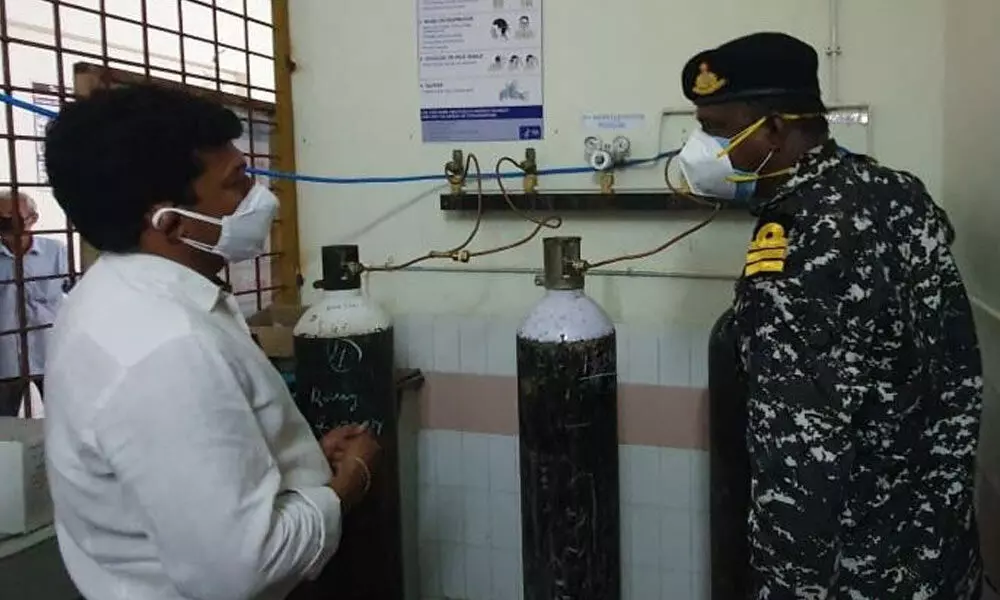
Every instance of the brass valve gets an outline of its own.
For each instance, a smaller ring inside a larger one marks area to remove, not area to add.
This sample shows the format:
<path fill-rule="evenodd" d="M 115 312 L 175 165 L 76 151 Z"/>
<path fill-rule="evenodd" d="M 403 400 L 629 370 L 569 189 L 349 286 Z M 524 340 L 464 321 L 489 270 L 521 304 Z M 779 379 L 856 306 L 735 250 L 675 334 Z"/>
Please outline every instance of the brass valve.
<path fill-rule="evenodd" d="M 525 194 L 532 194 L 536 193 L 538 184 L 538 171 L 536 159 L 536 152 L 532 147 L 525 150 L 525 157 L 520 166 L 524 173 L 523 189 Z"/>
<path fill-rule="evenodd" d="M 614 194 L 614 188 L 615 178 L 613 170 L 608 170 L 606 171 L 602 171 L 599 175 L 599 179 L 601 194 L 610 195 Z"/>
<path fill-rule="evenodd" d="M 463 194 L 466 176 L 463 151 L 455 148 L 452 152 L 452 160 L 446 163 L 444 169 L 453 195 Z"/>

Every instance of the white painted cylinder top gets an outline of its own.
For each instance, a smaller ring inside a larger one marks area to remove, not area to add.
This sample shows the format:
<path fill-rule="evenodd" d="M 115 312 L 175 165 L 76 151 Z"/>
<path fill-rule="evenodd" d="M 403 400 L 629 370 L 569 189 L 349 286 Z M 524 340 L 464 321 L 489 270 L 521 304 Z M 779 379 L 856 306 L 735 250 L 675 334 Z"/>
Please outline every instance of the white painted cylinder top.
<path fill-rule="evenodd" d="M 542 342 L 575 342 L 602 338 L 614 332 L 614 325 L 604 310 L 581 290 L 549 290 L 539 303 L 532 309 L 521 325 L 517 334 L 520 338 Z"/>
<path fill-rule="evenodd" d="M 325 291 L 319 301 L 308 309 L 298 321 L 293 332 L 294 336 L 322 338 L 334 338 L 364 335 L 386 330 L 392 326 L 392 319 L 386 311 L 359 290 L 347 290 Z"/>

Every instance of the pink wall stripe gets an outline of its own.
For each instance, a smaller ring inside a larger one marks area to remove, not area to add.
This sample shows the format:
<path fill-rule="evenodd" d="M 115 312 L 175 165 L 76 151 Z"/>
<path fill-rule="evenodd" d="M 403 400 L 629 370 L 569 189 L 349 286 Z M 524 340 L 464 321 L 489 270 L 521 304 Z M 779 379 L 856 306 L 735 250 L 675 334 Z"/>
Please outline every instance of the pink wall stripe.
<path fill-rule="evenodd" d="M 422 428 L 505 435 L 516 435 L 518 431 L 516 377 L 434 373 L 425 373 L 426 381 L 419 396 Z M 619 383 L 619 439 L 621 444 L 690 449 L 707 449 L 707 391 L 703 389 L 629 384 Z"/>
<path fill-rule="evenodd" d="M 422 428 L 500 435 L 516 435 L 518 431 L 516 377 L 492 376 L 427 372 L 419 398 Z M 708 397 L 705 389 L 619 383 L 619 438 L 620 444 L 706 450 L 708 438 Z M 994 581 L 1000 580 L 1000 488 L 981 475 L 979 490 L 980 521 L 984 560 Z"/>

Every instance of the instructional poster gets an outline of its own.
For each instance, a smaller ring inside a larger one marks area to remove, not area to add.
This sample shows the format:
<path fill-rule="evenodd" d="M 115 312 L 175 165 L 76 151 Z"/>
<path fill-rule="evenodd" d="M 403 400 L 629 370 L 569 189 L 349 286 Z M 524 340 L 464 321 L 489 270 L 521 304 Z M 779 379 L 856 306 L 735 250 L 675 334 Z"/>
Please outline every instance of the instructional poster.
<path fill-rule="evenodd" d="M 543 136 L 542 57 L 542 0 L 418 0 L 418 44 L 422 134 L 423 142 L 461 142 L 539 140 Z"/>

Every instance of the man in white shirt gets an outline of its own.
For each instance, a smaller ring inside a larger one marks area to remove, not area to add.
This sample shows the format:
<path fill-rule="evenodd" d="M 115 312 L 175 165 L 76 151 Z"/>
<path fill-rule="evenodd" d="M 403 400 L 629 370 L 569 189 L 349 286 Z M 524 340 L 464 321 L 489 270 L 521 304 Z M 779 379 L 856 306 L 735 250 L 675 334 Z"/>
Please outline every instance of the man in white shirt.
<path fill-rule="evenodd" d="M 33 199 L 20 192 L 15 199 L 13 192 L 0 192 L 0 333 L 0 416 L 15 416 L 26 394 L 28 381 L 33 382 L 42 393 L 46 341 L 69 284 L 66 245 L 55 239 L 34 236 L 30 233 L 38 219 L 37 207 Z M 18 255 L 22 258 L 23 299 L 16 283 L 16 263 Z M 21 330 L 26 330 L 22 344 Z M 24 308 L 22 321 L 21 304 Z"/>
<path fill-rule="evenodd" d="M 184 92 L 145 85 L 100 92 L 64 107 L 46 133 L 46 166 L 55 197 L 82 236 L 102 254 L 69 296 L 56 321 L 48 353 L 46 423 L 47 468 L 55 510 L 58 541 L 67 568 L 80 592 L 90 600 L 280 600 L 304 578 L 317 576 L 338 546 L 342 512 L 361 500 L 370 485 L 378 444 L 361 426 L 333 431 L 318 444 L 279 375 L 253 341 L 233 296 L 221 288 L 215 275 L 225 265 L 261 254 L 277 208 L 277 198 L 247 175 L 243 154 L 233 145 L 243 127 L 231 110 Z"/>

